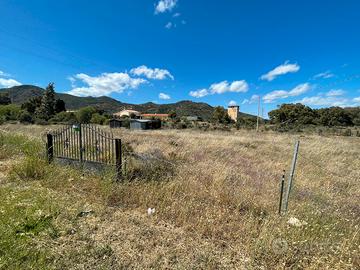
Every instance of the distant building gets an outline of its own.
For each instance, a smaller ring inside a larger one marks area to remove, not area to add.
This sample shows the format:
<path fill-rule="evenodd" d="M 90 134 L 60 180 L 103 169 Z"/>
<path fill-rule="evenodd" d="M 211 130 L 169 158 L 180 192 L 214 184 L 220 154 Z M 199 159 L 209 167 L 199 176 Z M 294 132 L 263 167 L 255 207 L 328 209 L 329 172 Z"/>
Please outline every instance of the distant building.
<path fill-rule="evenodd" d="M 141 114 L 141 117 L 144 119 L 152 119 L 152 118 L 165 120 L 169 118 L 169 114 L 158 114 L 154 113 L 156 114 Z"/>
<path fill-rule="evenodd" d="M 113 114 L 113 116 L 120 118 L 123 117 L 128 117 L 135 116 L 137 118 L 141 116 L 141 113 L 135 110 L 127 109 L 125 109 L 123 110 Z"/>
<path fill-rule="evenodd" d="M 201 117 L 197 116 L 187 116 L 186 119 L 188 121 L 201 121 L 202 120 Z"/>
<path fill-rule="evenodd" d="M 130 122 L 130 129 L 133 130 L 139 130 L 156 129 L 160 129 L 161 127 L 161 120 L 157 119 L 158 120 L 139 119 L 131 119 Z"/>
<path fill-rule="evenodd" d="M 109 122 L 109 124 L 110 128 L 114 128 L 129 127 L 129 124 L 126 125 L 126 120 L 127 122 L 130 120 L 115 119 L 111 119 Z"/>
<path fill-rule="evenodd" d="M 231 105 L 233 106 L 228 106 L 228 114 L 230 118 L 236 122 L 239 116 L 239 106 L 235 105 Z"/>

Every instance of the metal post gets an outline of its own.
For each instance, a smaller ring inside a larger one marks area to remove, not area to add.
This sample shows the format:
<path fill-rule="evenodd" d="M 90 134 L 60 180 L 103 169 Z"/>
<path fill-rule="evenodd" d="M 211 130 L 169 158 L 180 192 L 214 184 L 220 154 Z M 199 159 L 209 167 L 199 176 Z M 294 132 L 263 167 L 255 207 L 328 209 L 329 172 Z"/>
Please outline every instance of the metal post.
<path fill-rule="evenodd" d="M 50 164 L 53 160 L 54 155 L 53 142 L 53 135 L 48 133 L 47 136 L 47 155 L 48 161 Z"/>
<path fill-rule="evenodd" d="M 295 146 L 295 148 L 292 163 L 289 178 L 288 182 L 287 191 L 285 202 L 285 212 L 287 212 L 288 206 L 288 202 L 290 194 L 292 187 L 293 178 L 295 170 L 296 164 L 299 148 L 300 141 L 298 140 L 297 139 Z"/>
<path fill-rule="evenodd" d="M 121 143 L 121 139 L 115 139 L 115 146 L 116 164 L 116 177 L 118 181 L 122 179 L 122 154 Z"/>
<path fill-rule="evenodd" d="M 285 171 L 284 169 L 280 184 L 280 193 L 279 208 L 278 212 L 280 216 L 282 213 L 282 208 L 283 194 L 284 190 L 285 176 Z"/>
<path fill-rule="evenodd" d="M 259 121 L 260 107 L 260 95 L 258 98 L 258 106 L 257 121 L 256 130 L 258 133 L 259 129 Z"/>

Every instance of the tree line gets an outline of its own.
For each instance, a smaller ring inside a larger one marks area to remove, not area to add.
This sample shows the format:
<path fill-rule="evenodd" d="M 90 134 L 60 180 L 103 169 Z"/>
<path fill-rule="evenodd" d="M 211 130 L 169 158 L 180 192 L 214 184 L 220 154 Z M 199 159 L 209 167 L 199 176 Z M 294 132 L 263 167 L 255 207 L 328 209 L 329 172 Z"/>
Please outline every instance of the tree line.
<path fill-rule="evenodd" d="M 276 109 L 269 112 L 270 125 L 271 123 L 279 127 L 290 128 L 288 129 L 302 127 L 313 125 L 314 126 L 337 127 L 343 127 L 360 126 L 360 107 L 349 108 L 333 107 L 317 109 L 313 109 L 309 107 L 299 103 L 295 104 L 283 104 Z"/>

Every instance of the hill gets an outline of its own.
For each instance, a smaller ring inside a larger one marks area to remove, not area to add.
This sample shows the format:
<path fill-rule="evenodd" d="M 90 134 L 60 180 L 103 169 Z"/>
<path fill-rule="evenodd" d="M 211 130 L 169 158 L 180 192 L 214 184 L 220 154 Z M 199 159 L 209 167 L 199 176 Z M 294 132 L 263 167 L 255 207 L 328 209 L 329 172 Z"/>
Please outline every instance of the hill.
<path fill-rule="evenodd" d="M 62 93 L 57 93 L 56 97 L 64 100 L 67 110 L 76 110 L 83 107 L 89 106 L 93 106 L 110 113 L 118 111 L 124 108 L 130 108 L 146 113 L 167 113 L 170 111 L 176 111 L 178 116 L 190 116 L 194 115 L 202 117 L 204 119 L 210 119 L 214 108 L 209 104 L 201 102 L 193 102 L 189 100 L 166 104 L 157 104 L 150 102 L 142 104 L 131 104 L 122 102 L 106 96 L 96 97 L 80 97 Z M 20 105 L 32 97 L 38 96 L 42 95 L 44 89 L 33 85 L 22 85 L 4 89 L 0 89 L 0 93 L 8 93 L 13 103 Z M 255 117 L 255 116 L 243 113 L 240 113 L 241 117 Z"/>

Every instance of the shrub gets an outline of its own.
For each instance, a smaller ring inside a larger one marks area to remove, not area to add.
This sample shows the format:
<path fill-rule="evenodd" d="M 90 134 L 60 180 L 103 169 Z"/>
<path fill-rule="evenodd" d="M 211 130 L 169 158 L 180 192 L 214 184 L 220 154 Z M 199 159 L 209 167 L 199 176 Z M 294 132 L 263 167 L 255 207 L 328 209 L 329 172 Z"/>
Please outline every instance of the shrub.
<path fill-rule="evenodd" d="M 91 119 L 92 119 L 92 115 L 96 113 L 96 109 L 93 107 L 83 107 L 85 108 L 81 108 L 76 114 L 77 120 L 81 123 L 90 123 Z"/>
<path fill-rule="evenodd" d="M 100 113 L 97 113 L 93 114 L 90 121 L 91 123 L 103 125 L 107 119 L 106 118 L 105 116 L 98 114 Z"/>
<path fill-rule="evenodd" d="M 24 181 L 35 180 L 40 180 L 44 178 L 46 172 L 45 167 L 46 169 L 46 162 L 42 159 L 35 157 L 28 156 L 22 161 L 14 166 L 12 170 L 13 175 L 20 180 Z"/>
<path fill-rule="evenodd" d="M 6 121 L 13 120 L 18 120 L 18 118 L 21 112 L 21 108 L 20 107 L 16 105 L 11 104 L 9 105 L 0 105 L 0 118 L 3 118 L 5 122 Z"/>
<path fill-rule="evenodd" d="M 24 111 L 20 114 L 19 119 L 19 121 L 22 123 L 26 124 L 30 124 L 33 123 L 33 119 L 30 113 L 26 111 Z"/>

